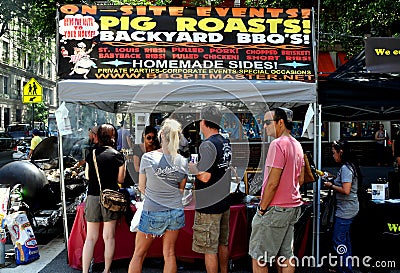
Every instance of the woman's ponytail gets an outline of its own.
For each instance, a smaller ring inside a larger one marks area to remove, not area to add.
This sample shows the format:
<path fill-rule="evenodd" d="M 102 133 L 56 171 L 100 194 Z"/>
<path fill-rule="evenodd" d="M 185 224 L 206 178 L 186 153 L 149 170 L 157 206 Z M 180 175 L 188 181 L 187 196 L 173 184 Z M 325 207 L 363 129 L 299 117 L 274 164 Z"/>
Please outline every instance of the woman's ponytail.
<path fill-rule="evenodd" d="M 181 125 L 178 121 L 169 118 L 164 121 L 161 129 L 160 132 L 162 132 L 166 142 L 168 143 L 168 147 L 167 148 L 170 154 L 174 157 L 178 154 L 179 144 L 180 139 L 179 138 L 181 131 Z"/>

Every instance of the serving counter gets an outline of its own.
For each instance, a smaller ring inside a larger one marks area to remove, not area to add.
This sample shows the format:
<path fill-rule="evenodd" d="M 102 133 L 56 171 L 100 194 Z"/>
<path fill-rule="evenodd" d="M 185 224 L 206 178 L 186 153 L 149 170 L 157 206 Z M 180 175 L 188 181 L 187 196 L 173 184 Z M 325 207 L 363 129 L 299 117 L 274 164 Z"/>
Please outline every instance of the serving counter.
<path fill-rule="evenodd" d="M 248 251 L 248 224 L 246 214 L 246 206 L 242 204 L 231 206 L 230 217 L 229 250 L 229 259 L 236 259 L 246 256 Z M 84 202 L 78 206 L 75 219 L 68 242 L 68 262 L 71 268 L 82 269 L 82 253 L 86 235 L 86 222 L 84 218 Z M 193 232 L 192 228 L 194 221 L 194 215 L 195 211 L 193 205 L 185 206 L 185 226 L 180 231 L 176 246 L 176 258 L 204 258 L 203 255 L 195 252 L 191 250 Z M 115 240 L 115 249 L 114 260 L 131 258 L 133 254 L 135 245 L 135 233 L 131 233 L 124 217 L 117 221 Z M 104 262 L 104 243 L 100 235 L 95 247 L 94 254 L 94 263 Z M 148 252 L 147 257 L 162 257 L 162 238 L 156 238 Z M 131 206 L 132 211 L 135 211 L 135 207 Z"/>

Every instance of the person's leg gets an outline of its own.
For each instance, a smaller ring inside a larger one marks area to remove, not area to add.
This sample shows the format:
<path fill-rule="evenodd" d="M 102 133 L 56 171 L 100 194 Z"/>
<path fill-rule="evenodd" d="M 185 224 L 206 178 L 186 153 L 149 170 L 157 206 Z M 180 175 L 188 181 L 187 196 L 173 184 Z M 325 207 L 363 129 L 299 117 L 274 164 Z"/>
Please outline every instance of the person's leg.
<path fill-rule="evenodd" d="M 301 210 L 300 206 L 295 208 L 291 208 L 286 210 L 286 214 L 289 221 L 289 224 L 286 229 L 286 232 L 283 226 L 282 228 L 282 232 L 285 233 L 282 243 L 280 251 L 281 255 L 287 259 L 280 261 L 277 262 L 278 273 L 294 273 L 296 265 L 296 259 L 294 259 L 293 247 L 294 237 L 294 226 L 300 216 Z"/>
<path fill-rule="evenodd" d="M 220 270 L 221 273 L 228 273 L 229 253 L 228 245 L 229 243 L 229 225 L 230 213 L 230 209 L 229 209 L 223 213 L 220 222 L 219 242 L 218 249 L 219 266 Z"/>
<path fill-rule="evenodd" d="M 350 232 L 350 226 L 352 222 L 352 219 L 345 219 L 336 217 L 335 220 L 333 234 L 333 245 L 335 253 L 341 258 L 343 262 L 342 266 L 337 267 L 340 272 L 352 272 L 352 267 L 351 263 L 347 264 L 347 258 L 352 255 L 351 251 Z"/>
<path fill-rule="evenodd" d="M 377 152 L 377 162 L 378 162 L 377 166 L 381 166 L 384 162 L 385 152 L 385 148 L 383 144 L 376 144 L 378 145 Z"/>
<path fill-rule="evenodd" d="M 179 231 L 180 230 L 167 230 L 164 235 L 163 238 L 163 246 L 164 268 L 164 273 L 173 273 L 177 272 L 177 268 L 175 252 L 175 244 L 178 237 Z"/>
<path fill-rule="evenodd" d="M 140 231 L 136 232 L 135 247 L 134 253 L 129 265 L 128 272 L 129 273 L 138 273 L 142 272 L 142 268 L 143 262 L 147 254 L 148 249 L 149 249 L 154 239 L 155 238 L 151 235 L 146 234 Z"/>
<path fill-rule="evenodd" d="M 115 244 L 115 234 L 116 220 L 111 220 L 113 221 L 104 222 L 103 231 L 103 238 L 105 247 L 104 254 L 105 266 L 104 273 L 109 273 L 110 271 L 112 261 L 114 256 Z"/>
<path fill-rule="evenodd" d="M 205 260 L 205 264 L 207 273 L 218 273 L 218 254 L 216 253 L 214 254 L 204 254 Z"/>
<path fill-rule="evenodd" d="M 289 260 L 289 259 L 284 260 L 286 261 L 282 261 L 281 260 L 280 265 L 277 266 L 278 272 L 279 273 L 294 273 L 295 271 L 295 260 L 293 259 Z"/>
<path fill-rule="evenodd" d="M 218 273 L 218 256 L 219 234 L 220 228 L 219 224 L 222 216 L 222 214 L 208 214 L 200 213 L 196 211 L 195 216 L 193 228 L 193 235 L 192 250 L 198 253 L 203 253 L 204 255 L 206 269 L 208 273 Z"/>
<path fill-rule="evenodd" d="M 219 245 L 218 250 L 218 255 L 220 268 L 220 272 L 223 273 L 228 273 L 229 254 L 228 246 L 226 245 Z"/>
<path fill-rule="evenodd" d="M 252 223 L 252 230 L 249 242 L 249 254 L 252 258 L 252 266 L 253 272 L 260 273 L 264 273 L 269 271 L 268 266 L 273 266 L 275 257 L 277 257 L 283 241 L 285 237 L 286 231 L 283 231 L 281 227 L 288 221 L 287 217 L 282 213 L 281 209 L 272 206 L 264 215 L 260 215 L 258 212 L 254 215 Z"/>
<path fill-rule="evenodd" d="M 90 264 L 92 259 L 95 245 L 97 241 L 99 235 L 100 223 L 96 222 L 87 222 L 87 232 L 82 255 L 82 272 L 84 273 L 88 273 L 89 271 Z"/>
<path fill-rule="evenodd" d="M 263 263 L 256 259 L 252 259 L 252 267 L 253 273 L 268 273 L 268 267 L 266 263 Z"/>

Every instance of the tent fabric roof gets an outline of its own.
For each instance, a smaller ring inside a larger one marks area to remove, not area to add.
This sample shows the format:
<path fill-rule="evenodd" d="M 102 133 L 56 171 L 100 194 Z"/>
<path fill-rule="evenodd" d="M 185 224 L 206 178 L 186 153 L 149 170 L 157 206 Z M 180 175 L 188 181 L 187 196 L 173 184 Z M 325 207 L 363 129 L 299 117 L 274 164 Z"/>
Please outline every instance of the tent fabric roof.
<path fill-rule="evenodd" d="M 172 80 L 168 79 L 146 80 L 137 79 L 131 80 L 124 79 L 96 80 L 69 80 L 58 81 L 58 91 L 60 101 L 73 102 L 80 102 L 84 104 L 91 104 L 98 108 L 111 112 L 119 112 L 129 104 L 138 106 L 131 108 L 137 112 L 142 112 L 148 110 L 155 111 L 158 105 L 164 105 L 168 102 L 171 106 L 176 102 L 185 102 L 206 100 L 209 101 L 238 101 L 244 103 L 250 102 L 263 103 L 310 103 L 316 101 L 316 84 L 296 81 L 260 81 L 238 80 Z"/>

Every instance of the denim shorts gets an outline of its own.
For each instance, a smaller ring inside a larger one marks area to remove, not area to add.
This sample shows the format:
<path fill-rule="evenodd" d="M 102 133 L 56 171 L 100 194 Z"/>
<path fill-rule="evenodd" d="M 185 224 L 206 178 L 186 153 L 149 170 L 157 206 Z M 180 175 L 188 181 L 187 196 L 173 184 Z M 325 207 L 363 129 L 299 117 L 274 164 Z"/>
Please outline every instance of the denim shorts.
<path fill-rule="evenodd" d="M 138 230 L 146 234 L 157 236 L 162 236 L 166 230 L 178 230 L 185 226 L 185 217 L 183 209 L 170 209 L 172 210 L 158 211 L 144 211 L 142 212 L 138 228 Z"/>

